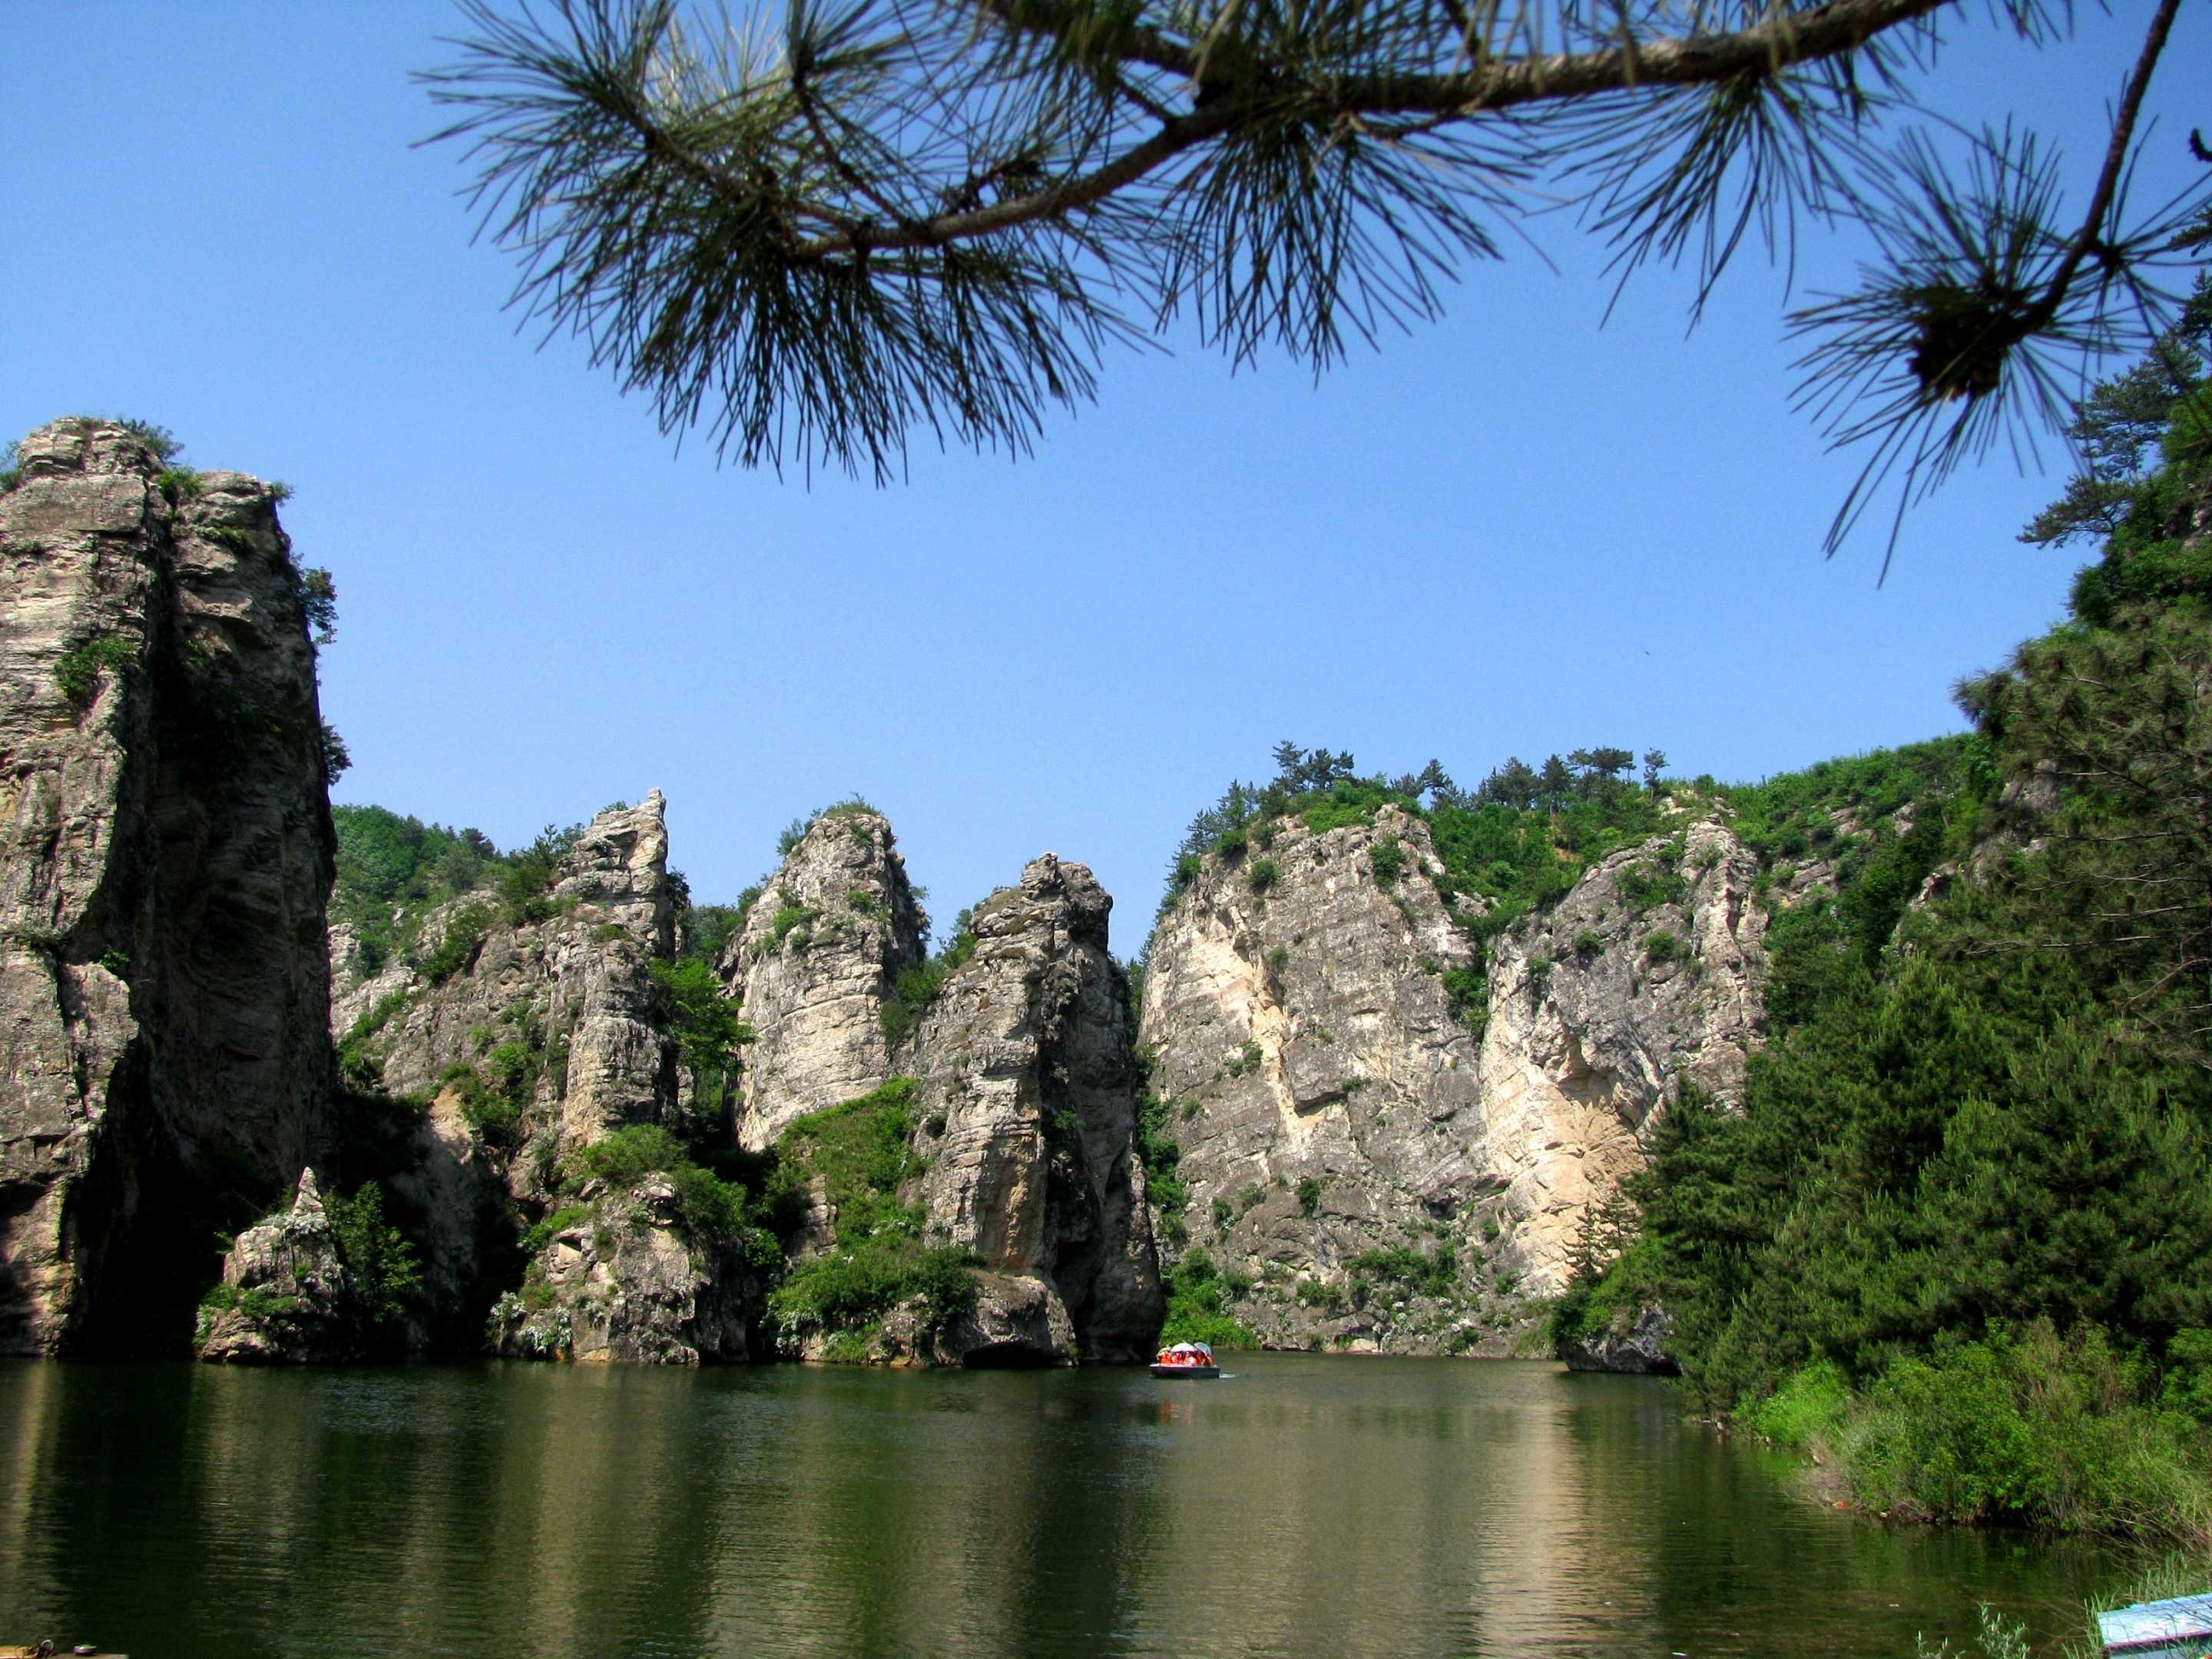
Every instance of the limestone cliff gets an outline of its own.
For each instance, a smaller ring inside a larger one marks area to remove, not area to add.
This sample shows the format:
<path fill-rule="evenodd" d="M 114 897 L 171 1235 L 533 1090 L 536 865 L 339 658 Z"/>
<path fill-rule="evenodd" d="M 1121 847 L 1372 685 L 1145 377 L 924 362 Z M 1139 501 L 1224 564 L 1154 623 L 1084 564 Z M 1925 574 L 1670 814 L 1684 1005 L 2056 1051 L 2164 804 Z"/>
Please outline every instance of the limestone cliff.
<path fill-rule="evenodd" d="M 1443 975 L 1471 967 L 1478 950 L 1431 880 L 1441 870 L 1422 822 L 1387 806 L 1371 822 L 1314 833 L 1293 817 L 1261 828 L 1258 842 L 1210 855 L 1198 878 L 1163 917 L 1150 947 L 1139 1041 L 1152 1056 L 1152 1089 L 1170 1105 L 1164 1129 L 1176 1142 L 1190 1206 L 1176 1222 L 1252 1284 L 1235 1312 L 1272 1345 L 1298 1346 L 1317 1342 L 1413 1352 L 1474 1346 L 1510 1323 L 1486 1252 L 1483 1223 L 1496 1230 L 1504 1183 L 1486 1158 L 1477 1032 L 1456 1014 Z"/>
<path fill-rule="evenodd" d="M 908 988 L 894 1001 L 900 975 L 921 965 L 921 921 L 887 824 L 872 813 L 824 814 L 810 826 L 757 905 L 724 969 L 744 987 L 746 1015 L 758 1038 L 748 1053 L 743 1138 L 756 1148 L 776 1140 L 796 1175 L 806 1161 L 797 1121 L 866 1096 L 894 1079 L 900 1100 L 879 1106 L 909 1148 L 888 1201 L 918 1218 L 909 1249 L 950 1251 L 975 1265 L 962 1295 L 933 1317 L 919 1301 L 830 1320 L 793 1310 L 782 1339 L 788 1352 L 948 1364 L 1112 1362 L 1148 1357 L 1161 1320 L 1161 1293 L 1135 1144 L 1137 1081 L 1125 975 L 1106 950 L 1110 900 L 1085 868 L 1045 854 L 980 905 L 927 992 Z M 841 1249 L 836 1202 L 815 1174 L 809 1218 L 793 1242 L 794 1286 L 804 1288 L 811 1264 Z"/>
<path fill-rule="evenodd" d="M 681 1185 L 666 1173 L 653 1173 L 610 1191 L 604 1182 L 586 1183 L 584 1204 L 562 1213 L 520 1290 L 503 1294 L 492 1310 L 489 1346 L 494 1352 L 515 1358 L 685 1364 L 755 1358 L 750 1334 L 758 1317 L 758 1288 L 739 1237 L 702 1231 L 686 1218 Z"/>
<path fill-rule="evenodd" d="M 813 819 L 751 911 L 723 967 L 740 994 L 757 1037 L 746 1057 L 738 1138 L 749 1149 L 763 1150 L 797 1116 L 866 1095 L 891 1075 L 890 1046 L 881 1018 L 884 1002 L 902 973 L 921 965 L 922 920 L 887 821 L 872 811 L 840 808 Z"/>
<path fill-rule="evenodd" d="M 1049 1304 L 1058 1302 L 1083 1361 L 1111 1364 L 1149 1358 L 1162 1319 L 1162 1294 L 1135 1139 L 1137 1081 L 1126 975 L 1107 951 L 1110 899 L 1086 867 L 1043 855 L 1026 866 L 1018 886 L 995 891 L 972 915 L 974 951 L 946 979 L 897 1062 L 920 1081 L 921 1144 L 930 1164 L 921 1188 L 933 1235 L 973 1253 L 992 1273 L 1034 1281 L 1047 1295 L 1037 1317 L 1054 1329 L 1061 1323 Z"/>
<path fill-rule="evenodd" d="M 239 473 L 167 469 L 138 434 L 112 422 L 68 419 L 21 441 L 16 481 L 0 495 L 0 1352 L 165 1348 L 190 1340 L 194 1302 L 215 1267 L 214 1234 L 239 1224 L 334 1147 L 323 910 L 333 870 L 322 726 L 302 586 L 269 487 Z"/>
<path fill-rule="evenodd" d="M 559 858 L 543 894 L 468 894 L 442 905 L 424 923 L 418 960 L 393 962 L 377 978 L 343 987 L 333 1020 L 357 1079 L 388 1098 L 422 1103 L 386 1181 L 424 1243 L 422 1345 L 471 1349 L 483 1339 L 485 1309 L 525 1268 L 511 1256 L 516 1216 L 554 1208 L 574 1155 L 620 1127 L 673 1125 L 683 1113 L 718 1120 L 726 1111 L 721 1076 L 696 1076 L 688 1066 L 651 964 L 673 953 L 676 900 L 667 872 L 664 798 L 657 789 L 638 805 L 601 811 Z M 492 1339 L 512 1352 L 553 1352 L 552 1325 L 577 1332 L 582 1353 L 626 1358 L 743 1357 L 744 1341 L 701 1336 L 697 1307 L 751 1295 L 726 1279 L 715 1250 L 702 1247 L 691 1287 L 678 1289 L 692 1266 L 677 1267 L 651 1191 L 612 1193 L 585 1235 L 616 1241 L 579 1268 L 572 1226 L 549 1241 L 529 1270 L 537 1322 L 507 1317 Z"/>
<path fill-rule="evenodd" d="M 355 1289 L 312 1170 L 302 1170 L 291 1206 L 240 1234 L 226 1258 L 222 1281 L 202 1304 L 195 1343 L 200 1357 L 211 1361 L 255 1364 L 336 1363 L 356 1357 L 351 1304 Z"/>
<path fill-rule="evenodd" d="M 1723 825 L 1711 820 L 1689 823 L 1679 836 L 1618 851 L 1586 871 L 1560 903 L 1498 936 L 1491 956 L 1489 1018 L 1482 1048 L 1482 1095 L 1491 1170 L 1505 1182 L 1513 1237 L 1533 1288 L 1550 1295 L 1565 1287 L 1571 1255 L 1585 1214 L 1644 1164 L 1643 1137 L 1685 1082 L 1729 1104 L 1740 1099 L 1746 1060 L 1765 1037 L 1763 910 L 1752 901 L 1758 862 Z"/>
<path fill-rule="evenodd" d="M 1387 805 L 1362 823 L 1316 833 L 1285 817 L 1207 854 L 1194 881 L 1164 911 L 1149 951 L 1141 1034 L 1189 1203 L 1176 1224 L 1229 1271 L 1234 1314 L 1270 1344 L 1404 1351 L 1502 1351 L 1525 1329 L 1529 1298 L 1563 1290 L 1583 1218 L 1643 1163 L 1643 1138 L 1686 1082 L 1725 1102 L 1739 1097 L 1746 1059 L 1764 1038 L 1762 913 L 1752 901 L 1758 864 L 1724 828 L 1680 805 L 1678 831 L 1600 860 L 1561 901 L 1478 943 L 1482 900 L 1440 892 L 1441 864 L 1419 818 Z"/>

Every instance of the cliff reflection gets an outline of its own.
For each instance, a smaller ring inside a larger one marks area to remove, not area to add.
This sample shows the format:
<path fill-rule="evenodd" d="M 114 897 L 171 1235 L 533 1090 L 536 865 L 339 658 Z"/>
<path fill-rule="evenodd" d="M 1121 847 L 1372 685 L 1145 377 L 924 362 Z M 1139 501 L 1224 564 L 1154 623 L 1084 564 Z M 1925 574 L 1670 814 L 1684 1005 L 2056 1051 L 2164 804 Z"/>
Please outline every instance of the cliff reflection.
<path fill-rule="evenodd" d="M 1373 1655 L 1891 1652 L 1971 1616 L 1975 1600 L 2064 1610 L 2094 1559 L 1951 1534 L 1884 1533 L 1795 1500 L 1771 1464 L 1685 1425 L 1664 1389 L 1627 1379 L 1569 1377 L 1550 1365 L 1256 1355 L 1220 1383 L 1158 1382 L 1141 1371 L 912 1374 L 771 1367 L 691 1372 L 514 1365 L 316 1372 L 21 1364 L 0 1370 L 0 1641 L 21 1631 L 155 1656 L 436 1652 L 471 1655 Z"/>

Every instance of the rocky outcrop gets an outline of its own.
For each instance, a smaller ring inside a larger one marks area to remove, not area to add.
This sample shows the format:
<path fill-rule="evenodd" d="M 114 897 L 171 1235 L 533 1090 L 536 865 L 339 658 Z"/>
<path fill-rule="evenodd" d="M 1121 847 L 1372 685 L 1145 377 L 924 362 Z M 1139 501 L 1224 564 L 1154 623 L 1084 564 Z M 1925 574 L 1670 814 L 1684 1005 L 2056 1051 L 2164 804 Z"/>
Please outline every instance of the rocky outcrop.
<path fill-rule="evenodd" d="M 424 1243 L 423 1302 L 428 1312 L 417 1346 L 471 1348 L 483 1339 L 484 1310 L 499 1285 L 491 1257 L 513 1240 L 516 1205 L 537 1212 L 557 1204 L 557 1176 L 572 1153 L 626 1126 L 668 1125 L 687 1112 L 715 1120 L 726 1110 L 721 1078 L 690 1075 L 649 965 L 673 951 L 676 902 L 667 872 L 664 798 L 656 789 L 641 804 L 599 812 L 556 862 L 547 892 L 515 897 L 473 893 L 447 902 L 424 921 L 417 958 L 346 989 L 335 1011 L 349 1060 L 385 1097 L 419 1103 L 386 1185 Z M 658 1245 L 597 1255 L 580 1278 L 557 1242 L 548 1245 L 537 1281 L 599 1303 L 629 1293 L 623 1274 L 646 1273 L 635 1291 L 640 1304 L 665 1303 L 678 1277 Z M 605 1337 L 604 1316 L 575 1311 L 587 1350 L 723 1352 L 726 1343 Z"/>
<path fill-rule="evenodd" d="M 756 1358 L 749 1338 L 758 1311 L 758 1288 L 738 1238 L 699 1235 L 686 1219 L 681 1187 L 669 1175 L 655 1174 L 620 1190 L 593 1192 L 590 1202 L 570 1211 L 530 1268 L 522 1290 L 502 1296 L 491 1311 L 490 1348 L 495 1353 L 519 1358 L 690 1364 Z"/>
<path fill-rule="evenodd" d="M 1667 1347 L 1674 1331 L 1672 1318 L 1659 1306 L 1648 1304 L 1638 1307 L 1632 1319 L 1625 1312 L 1609 1326 L 1595 1332 L 1585 1332 L 1562 1344 L 1559 1354 L 1571 1370 L 1642 1375 L 1671 1376 L 1679 1374 L 1679 1367 Z"/>
<path fill-rule="evenodd" d="M 724 965 L 724 975 L 740 993 L 757 1039 L 748 1053 L 738 1133 L 745 1147 L 763 1150 L 796 1117 L 869 1094 L 892 1074 L 890 1044 L 881 1019 L 884 1005 L 901 974 L 921 964 L 923 921 L 887 821 L 872 811 L 840 807 L 816 817 L 751 911 Z"/>
<path fill-rule="evenodd" d="M 302 1170 L 292 1206 L 240 1234 L 226 1258 L 222 1281 L 201 1304 L 196 1336 L 197 1352 L 203 1360 L 251 1364 L 328 1364 L 353 1357 L 352 1284 L 312 1170 Z"/>
<path fill-rule="evenodd" d="M 1152 1055 L 1152 1089 L 1165 1101 L 1190 1205 L 1176 1222 L 1252 1283 L 1235 1312 L 1273 1345 L 1302 1347 L 1312 1343 L 1413 1352 L 1474 1346 L 1508 1327 L 1480 1231 L 1505 1184 L 1486 1159 L 1477 1032 L 1455 1009 L 1445 976 L 1475 966 L 1478 949 L 1432 881 L 1442 871 L 1423 822 L 1386 807 L 1371 822 L 1314 833 L 1295 817 L 1261 829 L 1258 842 L 1209 856 L 1195 883 L 1164 915 L 1150 948 L 1140 1041 Z M 1358 1266 L 1388 1256 L 1395 1274 Z"/>
<path fill-rule="evenodd" d="M 971 1252 L 991 1274 L 1036 1284 L 1043 1299 L 1009 1288 L 996 1298 L 1003 1314 L 968 1321 L 965 1340 L 1003 1361 L 1064 1330 L 1073 1333 L 1073 1355 L 1056 1346 L 1038 1352 L 1105 1364 L 1150 1358 L 1164 1305 L 1135 1139 L 1137 1076 L 1126 975 L 1107 951 L 1110 900 L 1087 868 L 1045 854 L 1026 866 L 1018 886 L 996 891 L 972 914 L 973 951 L 945 980 L 897 1065 L 918 1080 L 919 1147 L 929 1163 L 921 1189 L 932 1237 Z"/>
<path fill-rule="evenodd" d="M 1747 1058 L 1764 1040 L 1765 912 L 1753 901 L 1758 862 L 1723 825 L 1711 820 L 1689 823 L 1680 835 L 1618 851 L 1590 867 L 1558 906 L 1500 935 L 1491 956 L 1489 1018 L 1482 1045 L 1482 1114 L 1487 1127 L 1487 1167 L 1505 1185 L 1511 1237 L 1533 1288 L 1548 1295 L 1564 1289 L 1583 1217 L 1644 1164 L 1644 1141 L 1662 1108 L 1687 1083 L 1726 1104 L 1740 1099 Z"/>
<path fill-rule="evenodd" d="M 216 1229 L 251 1219 L 231 1206 L 287 1189 L 304 1165 L 334 1151 L 323 908 L 334 868 L 325 753 L 302 580 L 276 514 L 276 490 L 236 472 L 167 470 L 132 431 L 107 422 L 69 419 L 21 441 L 17 482 L 0 495 L 0 1352 L 181 1346 L 214 1258 Z"/>
<path fill-rule="evenodd" d="M 1583 1218 L 1644 1164 L 1644 1138 L 1686 1084 L 1727 1103 L 1740 1097 L 1746 1060 L 1764 1038 L 1762 913 L 1752 899 L 1758 864 L 1723 826 L 1680 810 L 1681 830 L 1600 860 L 1559 903 L 1476 944 L 1480 899 L 1443 896 L 1442 867 L 1419 818 L 1388 805 L 1364 822 L 1316 832 L 1287 817 L 1215 850 L 1162 917 L 1150 950 L 1141 1034 L 1189 1200 L 1176 1224 L 1229 1271 L 1234 1314 L 1270 1344 L 1399 1352 L 1504 1351 L 1526 1334 L 1531 1298 L 1562 1291 Z"/>

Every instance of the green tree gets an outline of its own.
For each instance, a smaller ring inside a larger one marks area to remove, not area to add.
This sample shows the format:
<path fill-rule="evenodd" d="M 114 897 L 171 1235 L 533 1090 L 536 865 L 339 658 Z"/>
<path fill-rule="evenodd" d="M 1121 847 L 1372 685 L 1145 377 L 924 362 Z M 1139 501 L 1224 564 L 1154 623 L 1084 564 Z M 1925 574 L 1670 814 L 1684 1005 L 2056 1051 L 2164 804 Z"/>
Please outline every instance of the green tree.
<path fill-rule="evenodd" d="M 1832 532 L 1845 532 L 1875 482 L 1901 466 L 1905 496 L 1928 489 L 2024 413 L 2063 419 L 2058 363 L 2126 343 L 2204 194 L 2133 213 L 2124 191 L 2143 96 L 2179 3 L 2160 0 L 2113 110 L 2109 148 L 2086 202 L 2064 201 L 2052 149 L 2014 126 L 1971 141 L 1962 173 L 1912 118 L 1938 24 L 1967 15 L 1956 0 L 1713 0 L 1595 9 L 1567 0 L 1477 7 L 1377 0 L 791 0 L 780 27 L 742 33 L 674 0 L 563 0 L 507 15 L 489 0 L 460 0 L 473 28 L 456 62 L 422 77 L 457 118 L 439 137 L 467 141 L 484 228 L 523 262 L 515 302 L 553 327 L 575 330 L 672 430 L 701 423 L 746 464 L 823 461 L 891 477 L 916 426 L 973 446 L 1026 449 L 1050 404 L 1091 397 L 1103 351 L 1192 313 L 1204 337 L 1240 362 L 1273 347 L 1321 368 L 1387 327 L 1431 319 L 1462 264 L 1499 257 L 1502 230 L 1568 196 L 1623 265 L 1692 258 L 1705 294 L 1748 235 L 1788 246 L 1801 213 L 1869 226 L 1881 249 L 1859 290 L 1795 314 L 1811 346 L 1805 396 L 1838 441 L 1868 444 L 1872 459 Z M 2065 14 L 2046 0 L 1999 0 L 1993 25 L 2039 39 L 2064 33 Z"/>

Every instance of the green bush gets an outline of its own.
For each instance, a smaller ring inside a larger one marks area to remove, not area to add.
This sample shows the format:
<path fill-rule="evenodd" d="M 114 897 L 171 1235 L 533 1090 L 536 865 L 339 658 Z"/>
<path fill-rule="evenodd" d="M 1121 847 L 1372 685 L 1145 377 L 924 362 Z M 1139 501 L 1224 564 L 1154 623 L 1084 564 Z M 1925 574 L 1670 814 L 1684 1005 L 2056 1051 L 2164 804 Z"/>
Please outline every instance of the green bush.
<path fill-rule="evenodd" d="M 53 671 L 56 684 L 71 704 L 82 708 L 92 702 L 102 676 L 119 675 L 137 662 L 137 651 L 131 642 L 118 636 L 106 636 L 88 641 L 58 658 Z"/>
<path fill-rule="evenodd" d="M 1480 965 L 1449 970 L 1440 977 L 1450 1014 L 1479 1032 L 1486 1025 L 1489 987 L 1485 969 Z"/>
<path fill-rule="evenodd" d="M 696 1243 L 705 1243 L 746 1233 L 755 1213 L 744 1187 L 697 1164 L 683 1142 L 660 1125 L 635 1125 L 619 1129 L 572 1154 L 567 1164 L 565 1187 L 572 1192 L 593 1177 L 618 1190 L 633 1187 L 650 1175 L 664 1174 L 678 1192 L 682 1224 Z"/>
<path fill-rule="evenodd" d="M 1205 1250 L 1194 1249 L 1186 1251 L 1166 1276 L 1167 1312 L 1159 1339 L 1163 1346 L 1182 1341 L 1204 1342 L 1218 1352 L 1259 1347 L 1258 1339 L 1251 1328 L 1226 1312 L 1226 1298 L 1237 1289 L 1236 1282 L 1223 1275 Z"/>
<path fill-rule="evenodd" d="M 1744 1417 L 1745 1425 L 1786 1447 L 1820 1453 L 1832 1462 L 1863 1507 L 1907 1516 L 1961 1521 L 2023 1521 L 2066 1530 L 2108 1530 L 2202 1538 L 2212 1534 L 2212 1456 L 2196 1419 L 2162 1409 L 2148 1366 L 2115 1349 L 2104 1332 L 2087 1326 L 2062 1340 L 2048 1321 L 2036 1321 L 2016 1335 L 2002 1331 L 1925 1356 L 1902 1356 L 1860 1390 L 1826 1361 L 1807 1367 Z"/>
<path fill-rule="evenodd" d="M 418 971 L 431 986 L 438 986 L 471 964 L 489 933 L 491 914 L 486 907 L 472 904 L 463 907 L 449 917 L 437 947 L 420 962 Z"/>
<path fill-rule="evenodd" d="M 1295 1190 L 1301 1215 L 1309 1218 L 1317 1215 L 1323 1191 L 1322 1183 L 1316 1178 L 1310 1176 L 1300 1180 Z"/>
<path fill-rule="evenodd" d="M 1300 1279 L 1295 1287 L 1295 1296 L 1300 1304 L 1320 1310 L 1326 1315 L 1341 1314 L 1345 1310 L 1348 1301 L 1343 1287 L 1309 1277 Z"/>
<path fill-rule="evenodd" d="M 1594 957 L 1602 953 L 1605 948 L 1605 939 L 1595 931 L 1584 929 L 1577 933 L 1572 943 L 1572 949 L 1577 957 Z"/>
<path fill-rule="evenodd" d="M 741 1047 L 756 1040 L 751 1028 L 741 1018 L 739 1000 L 726 994 L 720 981 L 707 962 L 696 956 L 676 962 L 650 961 L 648 969 L 661 1013 L 672 1030 L 687 1064 L 699 1073 L 720 1076 L 736 1069 Z"/>
<path fill-rule="evenodd" d="M 1457 1264 L 1455 1249 L 1448 1243 L 1440 1245 L 1432 1257 L 1408 1247 L 1370 1249 L 1355 1257 L 1350 1264 L 1357 1272 L 1396 1283 L 1410 1292 L 1433 1297 L 1450 1296 L 1457 1288 Z"/>
<path fill-rule="evenodd" d="M 1406 866 L 1406 855 L 1396 840 L 1379 841 L 1370 848 L 1370 862 L 1377 885 L 1387 886 L 1397 882 Z"/>
<path fill-rule="evenodd" d="M 781 946 L 788 936 L 799 933 L 799 944 L 803 947 L 811 934 L 811 924 L 819 918 L 821 912 L 817 908 L 787 904 L 777 910 L 771 918 L 770 939 L 775 946 Z"/>
<path fill-rule="evenodd" d="M 523 1237 L 522 1249 L 526 1256 L 535 1257 L 549 1245 L 556 1236 L 589 1219 L 594 1212 L 592 1205 L 571 1204 L 556 1210 L 532 1226 Z"/>
<path fill-rule="evenodd" d="M 325 1200 L 325 1211 L 344 1263 L 353 1277 L 359 1314 L 372 1342 L 394 1339 L 418 1289 L 420 1275 L 414 1249 L 398 1229 L 386 1224 L 381 1188 L 373 1181 L 363 1183 L 349 1200 L 334 1193 Z"/>
<path fill-rule="evenodd" d="M 1176 1172 L 1182 1150 L 1167 1131 L 1173 1103 L 1146 1091 L 1139 1097 L 1135 1139 L 1139 1161 L 1146 1173 L 1149 1202 L 1165 1217 L 1177 1217 L 1189 1202 L 1187 1187 Z"/>
<path fill-rule="evenodd" d="M 1690 953 L 1685 943 L 1670 931 L 1662 929 L 1647 935 L 1644 942 L 1647 959 L 1655 965 L 1687 958 Z"/>
<path fill-rule="evenodd" d="M 800 1118 L 787 1128 L 779 1142 L 780 1178 L 787 1191 L 802 1192 L 810 1178 L 819 1178 L 834 1220 L 835 1237 L 823 1253 L 795 1267 L 769 1299 L 770 1310 L 788 1336 L 811 1328 L 850 1331 L 871 1323 L 902 1302 L 919 1297 L 924 1326 L 938 1329 L 973 1307 L 977 1293 L 964 1251 L 923 1243 L 923 1206 L 900 1200 L 899 1188 L 924 1167 L 910 1146 L 912 1105 L 917 1085 L 911 1079 L 893 1079 L 866 1097 Z"/>
<path fill-rule="evenodd" d="M 1249 890 L 1256 896 L 1262 896 L 1276 884 L 1279 877 L 1279 868 L 1271 858 L 1261 858 L 1251 862 L 1247 872 L 1247 881 Z"/>
<path fill-rule="evenodd" d="M 1638 912 L 1664 905 L 1679 905 L 1686 896 L 1687 887 L 1684 878 L 1670 869 L 1638 864 L 1628 866 L 1614 873 L 1613 884 L 1632 911 Z"/>
<path fill-rule="evenodd" d="M 972 957 L 977 944 L 975 934 L 965 925 L 969 913 L 963 912 L 951 944 L 921 965 L 902 971 L 880 1008 L 880 1023 L 888 1042 L 896 1048 L 916 1030 L 925 1012 L 942 990 L 945 980 Z"/>

